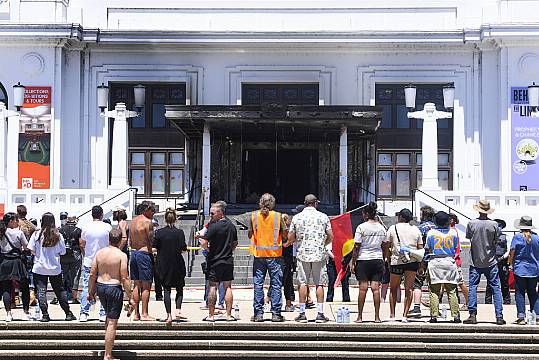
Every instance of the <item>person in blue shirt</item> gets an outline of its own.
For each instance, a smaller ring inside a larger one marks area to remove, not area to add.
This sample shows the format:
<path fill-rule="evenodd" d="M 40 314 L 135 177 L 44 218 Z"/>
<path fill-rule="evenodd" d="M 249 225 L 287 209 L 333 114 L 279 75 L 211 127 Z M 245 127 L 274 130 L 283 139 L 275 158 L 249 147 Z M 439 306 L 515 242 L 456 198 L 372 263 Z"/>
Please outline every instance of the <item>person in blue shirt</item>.
<path fill-rule="evenodd" d="M 539 315 L 539 304 L 537 290 L 537 286 L 539 278 L 539 236 L 531 230 L 535 228 L 532 223 L 532 218 L 528 216 L 523 216 L 515 221 L 515 228 L 520 229 L 520 233 L 515 234 L 512 240 L 510 251 L 509 264 L 512 264 L 515 280 L 515 298 L 517 309 L 517 319 L 513 324 L 523 325 L 526 323 L 525 316 L 525 295 L 527 292 L 530 305 L 530 311 L 534 311 Z"/>
<path fill-rule="evenodd" d="M 457 296 L 458 274 L 458 269 L 455 260 L 459 243 L 459 238 L 456 230 L 449 227 L 450 221 L 449 214 L 440 210 L 434 216 L 434 222 L 437 228 L 429 230 L 426 237 L 425 250 L 425 258 L 428 262 L 428 270 L 430 301 L 431 323 L 436 323 L 437 319 L 440 315 L 439 307 L 439 303 L 445 289 L 448 295 L 451 312 L 454 323 L 461 323 Z"/>

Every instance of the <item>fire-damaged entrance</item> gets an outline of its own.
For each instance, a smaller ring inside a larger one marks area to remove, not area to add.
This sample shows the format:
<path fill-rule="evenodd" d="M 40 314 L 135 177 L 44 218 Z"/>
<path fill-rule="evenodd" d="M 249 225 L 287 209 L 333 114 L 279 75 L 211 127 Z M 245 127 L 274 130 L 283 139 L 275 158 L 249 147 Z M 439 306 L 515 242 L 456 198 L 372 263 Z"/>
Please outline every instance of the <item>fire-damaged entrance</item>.
<path fill-rule="evenodd" d="M 278 148 L 273 150 L 252 148 L 243 150 L 242 183 L 243 192 L 247 195 L 246 202 L 256 202 L 259 195 L 265 192 L 269 192 L 278 196 L 277 200 L 281 203 L 292 204 L 300 204 L 304 195 L 308 193 L 318 193 L 318 149 L 303 148 L 300 144 L 297 148 Z"/>
<path fill-rule="evenodd" d="M 368 192 L 372 173 L 371 155 L 374 135 L 382 116 L 380 108 L 363 106 L 299 106 L 295 105 L 269 106 L 184 106 L 168 105 L 166 109 L 166 116 L 187 138 L 187 153 L 190 181 L 194 196 L 189 200 L 196 203 L 197 187 L 204 189 L 206 207 L 210 203 L 221 199 L 241 207 L 255 207 L 261 194 L 269 192 L 275 195 L 279 204 L 297 205 L 301 203 L 306 193 L 316 193 L 327 213 L 337 213 L 346 209 L 351 200 L 362 201 L 363 192 Z"/>

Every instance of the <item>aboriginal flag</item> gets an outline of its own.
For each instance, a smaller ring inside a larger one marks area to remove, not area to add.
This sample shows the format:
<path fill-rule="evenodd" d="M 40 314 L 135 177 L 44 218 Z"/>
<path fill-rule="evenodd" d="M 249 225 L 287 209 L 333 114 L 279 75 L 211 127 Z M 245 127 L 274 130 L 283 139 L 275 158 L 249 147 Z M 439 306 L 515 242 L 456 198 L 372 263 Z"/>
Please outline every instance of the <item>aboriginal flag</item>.
<path fill-rule="evenodd" d="M 331 224 L 334 237 L 332 245 L 332 250 L 335 258 L 334 259 L 337 273 L 337 277 L 334 287 L 338 286 L 348 270 L 349 264 L 351 259 L 354 246 L 354 238 L 352 230 L 352 222 L 350 213 L 346 213 L 331 219 Z"/>

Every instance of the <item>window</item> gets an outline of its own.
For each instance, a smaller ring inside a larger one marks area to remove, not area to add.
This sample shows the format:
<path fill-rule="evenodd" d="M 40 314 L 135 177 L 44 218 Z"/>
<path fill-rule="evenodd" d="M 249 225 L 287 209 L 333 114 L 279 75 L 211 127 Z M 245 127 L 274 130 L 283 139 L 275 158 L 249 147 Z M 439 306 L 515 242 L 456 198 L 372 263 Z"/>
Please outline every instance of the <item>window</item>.
<path fill-rule="evenodd" d="M 397 199 L 410 199 L 412 195 L 412 189 L 421 187 L 422 181 L 422 173 L 421 169 L 422 161 L 422 157 L 421 150 L 384 150 L 378 150 L 377 161 L 377 186 L 378 196 L 386 198 Z M 442 190 L 452 190 L 451 153 L 447 151 L 440 151 L 438 155 L 438 171 L 439 185 Z"/>
<path fill-rule="evenodd" d="M 131 149 L 130 154 L 130 180 L 131 186 L 138 188 L 141 195 L 160 197 L 183 194 L 184 188 L 184 154 L 183 149 L 153 149 L 149 150 L 145 149 Z"/>
<path fill-rule="evenodd" d="M 276 104 L 289 105 L 319 105 L 319 83 L 312 83 L 310 84 L 242 84 L 242 105 L 249 105 Z"/>

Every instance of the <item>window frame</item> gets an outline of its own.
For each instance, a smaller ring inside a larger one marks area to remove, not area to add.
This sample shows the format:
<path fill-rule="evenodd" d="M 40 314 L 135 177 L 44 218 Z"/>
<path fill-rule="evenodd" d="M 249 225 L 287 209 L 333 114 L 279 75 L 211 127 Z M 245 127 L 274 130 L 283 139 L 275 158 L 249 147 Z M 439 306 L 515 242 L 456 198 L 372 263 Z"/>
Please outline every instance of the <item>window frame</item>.
<path fill-rule="evenodd" d="M 155 198 L 184 197 L 185 195 L 185 148 L 138 148 L 134 147 L 129 149 L 129 184 L 132 185 L 132 170 L 144 170 L 144 192 L 138 195 Z M 165 186 L 163 194 L 154 194 L 152 186 L 152 170 L 164 170 L 165 178 Z M 182 183 L 181 192 L 177 193 L 171 193 L 170 188 L 170 174 L 171 170 L 180 170 L 182 173 Z M 165 163 L 153 165 L 151 164 L 152 154 L 156 153 L 164 153 L 165 157 Z M 131 161 L 133 153 L 144 153 L 144 165 L 140 164 L 132 164 Z M 170 158 L 172 153 L 181 153 L 183 158 L 183 163 L 179 164 L 171 164 Z"/>
<path fill-rule="evenodd" d="M 375 162 L 376 166 L 375 186 L 377 197 L 385 199 L 398 200 L 410 200 L 412 197 L 412 190 L 418 187 L 418 183 L 417 178 L 418 172 L 422 171 L 421 165 L 418 164 L 417 159 L 417 155 L 422 153 L 422 149 L 377 149 Z M 397 171 L 410 171 L 410 192 L 408 196 L 397 195 Z M 452 151 L 443 149 L 439 149 L 438 156 L 443 154 L 448 156 L 448 165 L 438 165 L 438 171 L 448 171 L 448 190 L 453 190 L 453 178 L 452 174 L 453 160 Z M 378 175 L 380 171 L 391 171 L 391 195 L 379 195 L 379 177 Z M 397 165 L 397 158 L 399 154 L 409 154 L 410 158 L 410 165 Z M 379 154 L 391 154 L 392 160 L 390 165 L 379 165 Z"/>

